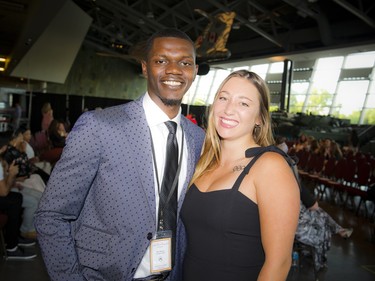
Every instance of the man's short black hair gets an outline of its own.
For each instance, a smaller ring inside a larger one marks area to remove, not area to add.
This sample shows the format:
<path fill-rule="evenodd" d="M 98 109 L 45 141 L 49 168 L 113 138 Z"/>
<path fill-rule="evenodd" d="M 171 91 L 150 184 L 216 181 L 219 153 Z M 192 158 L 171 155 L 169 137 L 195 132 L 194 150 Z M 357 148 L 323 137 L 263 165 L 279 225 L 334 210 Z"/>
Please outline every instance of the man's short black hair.
<path fill-rule="evenodd" d="M 194 48 L 194 52 L 195 52 L 194 43 L 188 35 L 184 32 L 180 30 L 173 28 L 167 28 L 156 32 L 150 36 L 146 42 L 144 50 L 144 59 L 146 59 L 148 55 L 152 48 L 155 39 L 157 38 L 161 38 L 168 37 L 184 39 L 190 42 Z"/>

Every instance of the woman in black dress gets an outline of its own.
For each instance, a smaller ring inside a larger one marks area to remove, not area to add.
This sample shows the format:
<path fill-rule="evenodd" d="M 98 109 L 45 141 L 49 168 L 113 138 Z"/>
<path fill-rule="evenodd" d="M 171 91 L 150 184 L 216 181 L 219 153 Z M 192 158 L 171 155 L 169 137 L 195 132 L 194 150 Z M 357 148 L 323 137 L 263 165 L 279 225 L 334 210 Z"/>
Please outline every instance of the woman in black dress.
<path fill-rule="evenodd" d="M 202 155 L 192 180 L 192 184 L 185 198 L 180 214 L 186 229 L 188 241 L 183 270 L 184 281 L 205 281 L 209 280 L 222 281 L 234 280 L 238 281 L 267 280 L 277 281 L 286 280 L 290 268 L 292 247 L 298 221 L 300 196 L 297 182 L 290 167 L 282 155 L 270 151 L 270 146 L 273 142 L 269 110 L 269 93 L 265 82 L 257 74 L 244 70 L 231 73 L 220 86 L 209 114 L 207 133 Z"/>

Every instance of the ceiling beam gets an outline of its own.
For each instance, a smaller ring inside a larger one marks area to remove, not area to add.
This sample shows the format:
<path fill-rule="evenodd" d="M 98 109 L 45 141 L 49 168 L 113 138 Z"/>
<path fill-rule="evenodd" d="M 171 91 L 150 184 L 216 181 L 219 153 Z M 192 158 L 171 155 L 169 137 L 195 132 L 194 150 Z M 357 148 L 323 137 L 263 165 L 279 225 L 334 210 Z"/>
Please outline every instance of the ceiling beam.
<path fill-rule="evenodd" d="M 283 26 L 288 29 L 291 29 L 291 25 L 287 22 L 278 17 L 275 16 L 273 12 L 267 9 L 256 1 L 252 0 L 248 0 L 247 3 L 262 13 L 264 16 L 269 17 L 270 20 L 275 22 Z"/>
<path fill-rule="evenodd" d="M 343 0 L 333 0 L 333 2 L 334 2 L 350 12 L 356 16 L 367 24 L 373 28 L 375 28 L 375 21 L 369 17 L 364 13 L 349 3 Z"/>
<path fill-rule="evenodd" d="M 314 11 L 308 7 L 307 2 L 302 1 L 298 0 L 282 0 L 286 3 L 300 11 L 310 17 L 316 20 L 320 34 L 322 43 L 327 46 L 333 45 L 334 41 L 331 30 L 331 26 L 326 16 L 320 11 L 319 6 L 315 6 L 315 11 Z"/>

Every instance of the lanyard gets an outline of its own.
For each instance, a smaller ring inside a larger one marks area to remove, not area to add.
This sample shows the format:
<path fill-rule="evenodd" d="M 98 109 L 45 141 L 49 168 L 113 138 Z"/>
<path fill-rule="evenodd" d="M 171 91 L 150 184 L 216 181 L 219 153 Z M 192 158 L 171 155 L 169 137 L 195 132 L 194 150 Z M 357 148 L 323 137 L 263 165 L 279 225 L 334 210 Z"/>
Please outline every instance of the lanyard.
<path fill-rule="evenodd" d="M 181 169 L 184 144 L 184 131 L 181 124 L 182 133 L 181 148 L 178 166 L 175 177 L 174 178 L 172 186 L 164 205 L 162 208 L 162 212 L 168 203 L 175 190 L 177 187 L 177 183 L 178 179 Z M 160 185 L 158 171 L 156 161 L 156 157 L 152 136 L 151 132 L 150 130 L 151 146 L 152 150 L 153 160 L 156 176 L 158 193 L 160 198 Z M 176 129 L 176 133 L 177 135 L 177 131 Z M 164 169 L 166 168 L 165 166 Z"/>

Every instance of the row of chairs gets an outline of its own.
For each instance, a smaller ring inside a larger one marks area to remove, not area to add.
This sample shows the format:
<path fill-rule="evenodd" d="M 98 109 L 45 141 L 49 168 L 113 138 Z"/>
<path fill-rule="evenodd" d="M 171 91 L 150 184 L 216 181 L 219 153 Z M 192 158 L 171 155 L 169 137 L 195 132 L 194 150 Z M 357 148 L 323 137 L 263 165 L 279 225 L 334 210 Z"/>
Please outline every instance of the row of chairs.
<path fill-rule="evenodd" d="M 364 205 L 365 215 L 367 216 L 369 212 L 367 207 L 367 202 L 371 201 L 368 193 L 368 189 L 374 182 L 374 173 L 375 164 L 371 164 L 366 157 L 351 155 L 336 161 L 334 157 L 326 159 L 322 154 L 314 154 L 305 150 L 301 150 L 294 154 L 298 159 L 297 165 L 300 178 L 302 183 L 311 186 L 320 198 L 324 197 L 333 201 L 346 207 L 350 202 L 352 207 L 358 215 L 362 205 Z M 314 281 L 319 280 L 319 270 L 315 261 L 317 257 L 313 247 L 295 241 L 294 248 L 297 249 L 301 257 L 306 250 L 312 258 L 312 266 L 314 270 Z M 370 218 L 375 215 L 375 197 L 371 204 L 373 212 Z M 353 200 L 358 196 L 360 200 Z"/>
<path fill-rule="evenodd" d="M 320 198 L 330 195 L 332 201 L 345 207 L 351 207 L 358 216 L 363 204 L 366 217 L 368 214 L 368 209 L 367 202 L 372 202 L 373 207 L 373 211 L 370 217 L 374 217 L 375 212 L 374 201 L 368 191 L 371 185 L 375 185 L 375 176 L 374 172 L 375 166 L 367 157 L 359 156 L 344 157 L 338 160 L 331 158 L 327 159 L 323 156 L 318 154 L 313 154 L 307 151 L 302 150 L 296 153 L 299 160 L 298 167 L 299 174 L 302 182 L 311 186 L 316 190 Z"/>

